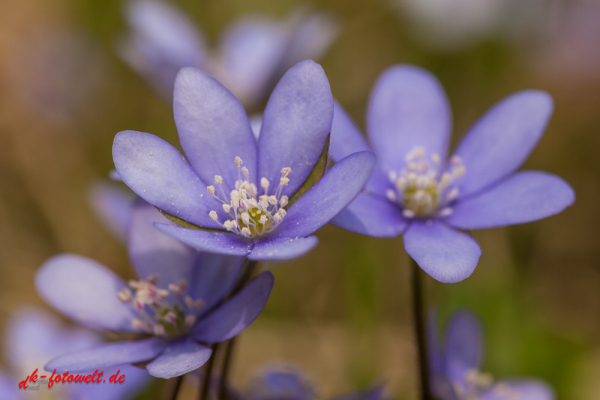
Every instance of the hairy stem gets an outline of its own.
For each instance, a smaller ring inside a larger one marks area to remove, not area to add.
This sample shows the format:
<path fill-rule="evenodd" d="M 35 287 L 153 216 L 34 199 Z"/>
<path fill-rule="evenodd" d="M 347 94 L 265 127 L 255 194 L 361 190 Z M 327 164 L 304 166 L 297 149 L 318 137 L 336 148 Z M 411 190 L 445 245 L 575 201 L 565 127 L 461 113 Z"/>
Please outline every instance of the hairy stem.
<path fill-rule="evenodd" d="M 236 337 L 232 337 L 227 343 L 219 382 L 218 397 L 219 400 L 227 400 L 227 386 L 230 367 L 232 362 L 234 346 Z M 257 266 L 257 262 L 255 261 L 246 260 L 241 277 L 228 296 L 231 297 L 238 293 L 248 282 L 251 278 Z"/>
<path fill-rule="evenodd" d="M 184 375 L 180 375 L 172 379 L 171 380 L 172 383 L 167 397 L 168 400 L 176 400 L 183 381 Z"/>
<path fill-rule="evenodd" d="M 227 391 L 227 382 L 228 382 L 230 366 L 233 354 L 233 350 L 235 343 L 235 337 L 228 341 L 226 349 L 222 367 L 221 378 L 219 382 L 218 397 L 219 400 L 228 400 L 229 397 Z"/>
<path fill-rule="evenodd" d="M 422 289 L 421 272 L 420 267 L 411 257 L 410 261 L 411 265 L 413 305 L 413 313 L 415 332 L 417 343 L 419 366 L 419 371 L 421 391 L 421 396 L 422 400 L 433 400 L 430 389 L 430 381 L 429 366 L 426 341 L 427 337 L 425 329 L 424 316 L 424 309 Z"/>
<path fill-rule="evenodd" d="M 241 275 L 236 284 L 232 289 L 228 296 L 228 299 L 232 297 L 236 294 L 248 283 L 252 276 L 257 266 L 258 262 L 249 260 L 246 259 Z"/>
<path fill-rule="evenodd" d="M 204 373 L 204 377 L 200 392 L 199 393 L 199 400 L 208 400 L 211 383 L 213 368 L 218 348 L 219 348 L 219 343 L 216 343 L 211 346 L 212 350 L 212 354 L 207 363 L 205 369 Z"/>

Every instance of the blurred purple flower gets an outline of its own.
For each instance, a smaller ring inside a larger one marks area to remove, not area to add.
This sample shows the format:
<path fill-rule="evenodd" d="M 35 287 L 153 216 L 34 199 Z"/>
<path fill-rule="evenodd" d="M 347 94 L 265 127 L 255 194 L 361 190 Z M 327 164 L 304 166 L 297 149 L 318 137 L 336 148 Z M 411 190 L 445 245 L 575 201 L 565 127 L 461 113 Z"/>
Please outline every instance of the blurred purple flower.
<path fill-rule="evenodd" d="M 131 34 L 120 42 L 119 53 L 124 60 L 147 80 L 164 98 L 171 99 L 175 79 L 180 69 L 186 67 L 195 67 L 205 71 L 219 80 L 246 105 L 251 105 L 260 100 L 277 78 L 291 66 L 305 59 L 318 59 L 323 55 L 337 36 L 338 29 L 336 19 L 331 15 L 324 13 L 309 14 L 300 10 L 284 21 L 278 21 L 262 16 L 248 16 L 235 21 L 224 32 L 215 51 L 209 51 L 203 34 L 187 16 L 172 4 L 155 0 L 133 0 L 127 3 L 125 15 L 131 29 Z"/>
<path fill-rule="evenodd" d="M 38 28 L 23 35 L 14 44 L 13 56 L 8 61 L 9 84 L 15 95 L 21 98 L 49 121 L 60 123 L 66 122 L 85 113 L 93 112 L 98 108 L 95 102 L 102 93 L 103 85 L 99 84 L 107 79 L 107 62 L 104 55 L 96 43 L 83 32 L 61 29 L 42 29 Z"/>
<path fill-rule="evenodd" d="M 378 155 L 379 165 L 365 189 L 346 209 L 332 220 L 333 224 L 351 231 L 377 237 L 392 237 L 404 233 L 405 249 L 421 268 L 436 280 L 446 283 L 458 282 L 470 276 L 477 264 L 482 250 L 471 237 L 459 230 L 484 229 L 534 221 L 559 213 L 574 202 L 575 196 L 570 186 L 559 177 L 544 172 L 530 171 L 516 172 L 542 136 L 553 109 L 552 99 L 545 92 L 529 90 L 516 93 L 499 102 L 475 124 L 458 145 L 453 156 L 446 161 L 451 125 L 451 113 L 449 103 L 438 80 L 427 71 L 409 65 L 398 65 L 390 68 L 381 75 L 372 92 L 367 111 L 367 128 L 372 147 Z M 335 161 L 353 153 L 371 149 L 360 132 L 342 108 L 336 103 L 332 128 L 330 154 Z"/>
<path fill-rule="evenodd" d="M 98 180 L 91 185 L 88 196 L 88 200 L 92 208 L 100 220 L 105 226 L 109 232 L 113 234 L 119 241 L 126 243 L 128 228 L 136 197 L 130 190 L 119 187 L 116 183 L 102 180 Z"/>
<path fill-rule="evenodd" d="M 340 161 L 286 210 L 289 200 L 306 180 L 322 153 L 330 130 L 333 113 L 333 101 L 327 79 L 321 67 L 311 61 L 303 61 L 289 70 L 275 88 L 266 107 L 258 140 L 254 136 L 247 116 L 241 103 L 217 80 L 194 68 L 184 68 L 175 82 L 174 113 L 181 144 L 189 160 L 189 164 L 176 149 L 154 135 L 132 131 L 124 131 L 116 135 L 113 147 L 113 157 L 117 171 L 127 185 L 142 198 L 167 213 L 201 227 L 216 229 L 216 232 L 158 224 L 160 230 L 201 251 L 248 257 L 252 260 L 287 259 L 302 255 L 317 244 L 316 236 L 307 237 L 325 224 L 351 202 L 364 186 L 374 168 L 375 158 L 371 152 L 356 153 Z"/>
<path fill-rule="evenodd" d="M 316 391 L 314 386 L 303 371 L 289 364 L 276 364 L 263 368 L 251 381 L 249 389 L 245 394 L 232 389 L 230 395 L 233 400 L 312 400 L 316 399 Z M 383 391 L 383 386 L 377 385 L 365 390 L 357 391 L 333 398 L 333 400 L 381 400 L 384 398 Z"/>
<path fill-rule="evenodd" d="M 100 345 L 88 350 L 78 351 L 54 358 L 46 366 L 46 370 L 69 371 L 75 373 L 92 369 L 101 369 L 123 364 L 147 363 L 146 369 L 151 376 L 170 378 L 200 368 L 208 359 L 213 351 L 205 345 L 227 340 L 243 331 L 256 319 L 266 304 L 273 285 L 273 275 L 269 272 L 263 272 L 234 296 L 224 301 L 225 297 L 236 283 L 242 264 L 242 258 L 199 253 L 153 228 L 155 222 L 166 224 L 171 222 L 140 198 L 136 203 L 132 211 L 128 235 L 128 253 L 139 279 L 127 284 L 106 267 L 90 259 L 70 254 L 58 255 L 45 262 L 36 275 L 36 286 L 39 294 L 62 313 L 83 324 L 101 330 L 122 333 L 138 339 Z"/>
<path fill-rule="evenodd" d="M 514 36 L 523 37 L 547 7 L 546 0 L 388 0 L 405 17 L 408 26 L 419 41 L 424 45 L 434 50 L 449 51 L 456 51 L 472 45 L 478 44 L 489 39 Z"/>
<path fill-rule="evenodd" d="M 598 81 L 600 62 L 600 4 L 595 0 L 577 0 L 565 2 L 556 2 L 553 6 L 553 15 L 545 20 L 538 39 L 537 50 L 526 52 L 531 56 L 530 60 L 537 70 L 547 75 L 559 84 L 569 84 L 586 83 L 590 81 Z"/>
<path fill-rule="evenodd" d="M 11 375 L 0 373 L 0 398 L 8 400 L 23 400 L 29 398 L 27 392 L 18 388 L 18 383 L 38 369 L 37 376 L 44 375 L 43 366 L 51 358 L 69 351 L 78 351 L 87 349 L 99 344 L 101 340 L 97 335 L 87 330 L 79 328 L 66 329 L 61 326 L 57 318 L 37 308 L 26 308 L 17 310 L 9 321 L 5 333 L 4 348 L 7 364 L 11 371 Z M 53 397 L 68 400 L 117 400 L 129 398 L 141 389 L 151 379 L 145 371 L 128 365 L 121 365 L 113 369 L 104 371 L 104 375 L 108 377 L 120 370 L 120 374 L 126 374 L 125 383 L 120 385 L 108 384 L 71 384 L 67 385 L 57 384 L 52 387 Z M 46 393 L 49 389 L 46 384 L 39 381 L 40 387 L 36 392 Z"/>
<path fill-rule="evenodd" d="M 468 400 L 472 399 L 491 400 L 555 400 L 555 395 L 551 387 L 543 381 L 536 379 L 514 379 L 502 380 L 494 382 L 491 376 L 480 371 L 482 365 L 484 341 L 482 330 L 479 322 L 474 315 L 466 311 L 461 311 L 454 314 L 448 325 L 443 346 L 439 346 L 437 339 L 436 317 L 434 313 L 430 313 L 429 338 L 429 352 L 432 393 L 442 400 Z"/>

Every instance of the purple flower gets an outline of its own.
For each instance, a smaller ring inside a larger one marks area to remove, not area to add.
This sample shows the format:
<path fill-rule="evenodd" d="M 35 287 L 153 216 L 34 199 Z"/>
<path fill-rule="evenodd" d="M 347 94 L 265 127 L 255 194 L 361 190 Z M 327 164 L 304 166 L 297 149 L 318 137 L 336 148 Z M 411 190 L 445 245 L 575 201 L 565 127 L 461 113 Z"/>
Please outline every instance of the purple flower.
<path fill-rule="evenodd" d="M 337 35 L 338 29 L 336 19 L 325 13 L 309 14 L 297 11 L 287 21 L 278 21 L 262 16 L 248 16 L 235 21 L 226 29 L 214 51 L 208 51 L 204 36 L 183 12 L 170 3 L 153 0 L 133 0 L 128 3 L 125 14 L 132 33 L 120 43 L 119 53 L 126 62 L 148 80 L 151 85 L 168 100 L 172 97 L 175 79 L 180 69 L 186 67 L 195 67 L 203 70 L 220 80 L 245 104 L 250 105 L 260 100 L 267 92 L 268 86 L 275 83 L 275 79 L 291 66 L 302 60 L 320 58 L 329 47 Z"/>
<path fill-rule="evenodd" d="M 101 106 L 106 87 L 102 83 L 110 79 L 107 60 L 99 45 L 83 31 L 67 29 L 50 29 L 32 25 L 30 29 L 15 36 L 15 41 L 11 48 L 10 56 L 5 58 L 6 78 L 5 91 L 11 91 L 15 97 L 24 101 L 25 105 L 32 109 L 28 111 L 47 122 L 60 126 L 85 117 L 95 116 Z"/>
<path fill-rule="evenodd" d="M 350 155 L 337 163 L 313 186 L 290 206 L 289 201 L 307 179 L 322 154 L 330 130 L 333 113 L 333 101 L 327 79 L 321 67 L 311 61 L 303 61 L 289 70 L 275 88 L 266 107 L 258 140 L 253 135 L 248 118 L 241 103 L 218 81 L 195 68 L 184 68 L 175 82 L 174 113 L 181 144 L 190 163 L 173 147 L 154 135 L 132 131 L 124 131 L 116 135 L 113 147 L 113 157 L 118 174 L 132 190 L 151 204 L 175 217 L 204 228 L 213 228 L 215 232 L 157 224 L 160 230 L 201 251 L 248 257 L 252 260 L 287 259 L 302 255 L 316 245 L 317 237 L 307 237 L 325 224 L 351 202 L 364 186 L 372 172 L 375 162 L 374 154 L 367 151 Z"/>
<path fill-rule="evenodd" d="M 514 172 L 520 167 L 541 137 L 552 112 L 553 105 L 549 95 L 540 91 L 529 90 L 516 93 L 499 102 L 475 124 L 458 145 L 452 157 L 446 158 L 451 128 L 451 111 L 442 87 L 435 77 L 425 70 L 407 65 L 398 65 L 390 68 L 381 75 L 372 92 L 367 111 L 367 129 L 372 147 L 378 155 L 378 167 L 361 195 L 331 222 L 350 231 L 377 237 L 391 237 L 404 233 L 405 249 L 421 268 L 436 280 L 446 283 L 458 282 L 468 277 L 476 267 L 481 251 L 477 243 L 469 235 L 458 231 L 498 227 L 534 221 L 559 213 L 574 202 L 575 196 L 570 186 L 557 176 L 537 171 Z M 336 105 L 332 129 L 331 156 L 335 161 L 355 152 L 370 149 L 357 128 L 340 106 Z"/>
<path fill-rule="evenodd" d="M 529 56 L 527 60 L 535 69 L 534 73 L 544 76 L 554 84 L 565 85 L 586 85 L 590 83 L 597 83 L 598 79 L 597 71 L 600 66 L 600 53 L 597 46 L 600 41 L 600 27 L 597 22 L 600 18 L 600 5 L 597 1 L 577 0 L 553 5 L 552 18 L 544 18 L 536 39 L 536 47 L 528 50 L 525 54 Z"/>
<path fill-rule="evenodd" d="M 313 400 L 317 397 L 315 387 L 303 371 L 291 365 L 285 364 L 275 364 L 264 368 L 252 379 L 249 389 L 246 393 L 241 393 L 235 390 L 231 390 L 231 398 L 235 400 Z M 365 390 L 361 390 L 336 397 L 332 400 L 381 400 L 384 398 L 383 391 L 383 386 L 377 385 Z"/>
<path fill-rule="evenodd" d="M 26 391 L 18 389 L 18 383 L 38 369 L 37 376 L 44 375 L 43 366 L 49 359 L 65 352 L 83 350 L 98 345 L 101 341 L 97 335 L 87 330 L 80 328 L 73 328 L 69 329 L 62 327 L 57 318 L 39 309 L 33 308 L 24 308 L 17 311 L 9 321 L 5 332 L 4 347 L 4 352 L 11 375 L 0 373 L 0 398 L 10 400 L 27 399 Z M 126 365 L 121 365 L 112 369 L 106 369 L 103 374 L 107 377 L 115 373 L 120 369 L 120 374 L 126 374 L 125 383 L 120 385 L 108 384 L 73 384 L 65 385 L 58 383 L 48 390 L 48 384 L 38 381 L 39 385 L 37 392 L 46 392 L 51 389 L 54 397 L 71 400 L 81 400 L 85 399 L 94 400 L 115 400 L 126 399 L 141 389 L 149 380 L 148 374 L 141 369 Z M 34 386 L 33 382 L 27 385 Z"/>
<path fill-rule="evenodd" d="M 273 284 L 273 275 L 265 271 L 231 298 L 224 300 L 236 282 L 242 265 L 242 258 L 199 253 L 153 228 L 154 222 L 169 223 L 168 219 L 158 213 L 151 205 L 139 200 L 133 208 L 129 229 L 128 252 L 139 279 L 126 283 L 107 268 L 93 260 L 70 254 L 59 255 L 49 259 L 36 274 L 36 286 L 39 294 L 62 313 L 89 327 L 137 338 L 98 346 L 88 350 L 78 351 L 54 358 L 45 366 L 46 370 L 68 371 L 73 372 L 101 369 L 123 364 L 147 363 L 146 369 L 151 376 L 169 378 L 187 373 L 202 366 L 211 355 L 211 349 L 206 345 L 230 339 L 246 329 L 258 316 L 268 300 Z"/>
<path fill-rule="evenodd" d="M 522 40 L 532 29 L 546 12 L 548 7 L 547 3 L 533 0 L 389 0 L 391 4 L 405 20 L 406 24 L 420 44 L 432 50 L 448 52 L 456 52 L 479 44 L 487 40 L 502 39 L 506 41 Z"/>
<path fill-rule="evenodd" d="M 438 346 L 436 322 L 434 313 L 430 314 L 429 337 L 429 351 L 432 393 L 442 400 L 469 400 L 474 398 L 484 400 L 555 400 L 555 395 L 551 387 L 543 381 L 536 379 L 516 379 L 502 380 L 494 382 L 491 376 L 480 371 L 482 365 L 484 340 L 480 323 L 470 312 L 461 311 L 454 314 L 449 323 L 446 331 L 445 340 L 442 347 Z"/>
<path fill-rule="evenodd" d="M 98 180 L 91 185 L 88 195 L 89 203 L 100 221 L 115 238 L 124 243 L 126 242 L 130 220 L 136 196 L 129 190 L 120 188 L 117 184 L 102 180 Z"/>

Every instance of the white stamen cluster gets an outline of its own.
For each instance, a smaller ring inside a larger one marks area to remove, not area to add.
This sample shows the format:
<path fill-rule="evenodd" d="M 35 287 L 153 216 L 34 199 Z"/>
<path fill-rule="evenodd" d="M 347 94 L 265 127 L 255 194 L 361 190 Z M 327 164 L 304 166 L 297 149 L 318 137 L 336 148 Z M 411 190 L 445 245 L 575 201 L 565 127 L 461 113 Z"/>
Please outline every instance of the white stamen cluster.
<path fill-rule="evenodd" d="M 481 394 L 491 389 L 499 396 L 508 400 L 511 399 L 518 400 L 520 399 L 520 395 L 517 391 L 502 383 L 497 384 L 493 384 L 493 377 L 489 374 L 481 372 L 475 369 L 473 369 L 466 372 L 464 378 L 464 382 L 454 384 L 454 389 L 458 399 L 463 400 L 481 400 Z"/>
<path fill-rule="evenodd" d="M 439 155 L 434 153 L 428 161 L 424 147 L 415 147 L 406 156 L 407 167 L 400 172 L 390 171 L 388 175 L 389 179 L 393 185 L 393 189 L 388 189 L 386 195 L 389 200 L 399 204 L 403 209 L 403 215 L 407 218 L 441 216 L 446 216 L 452 214 L 452 208 L 448 205 L 459 196 L 457 182 L 464 174 L 466 170 L 459 156 L 453 156 L 448 165 L 443 171 L 440 167 L 441 159 Z"/>
<path fill-rule="evenodd" d="M 172 337 L 177 337 L 186 333 L 194 325 L 199 310 L 204 306 L 204 302 L 199 299 L 194 300 L 187 294 L 188 282 L 183 280 L 176 284 L 170 284 L 167 289 L 157 288 L 158 275 L 151 275 L 147 280 L 129 281 L 129 288 L 125 288 L 118 293 L 117 297 L 121 302 L 131 304 L 138 316 L 132 320 L 132 327 L 157 336 Z"/>
<path fill-rule="evenodd" d="M 269 194 L 270 181 L 264 177 L 259 181 L 264 193 L 258 197 L 258 189 L 255 184 L 248 182 L 249 172 L 246 167 L 242 167 L 244 161 L 239 157 L 235 157 L 234 163 L 238 169 L 238 179 L 235 183 L 235 189 L 230 192 L 229 200 L 222 187 L 223 177 L 215 175 L 215 185 L 219 188 L 220 194 L 216 194 L 217 189 L 212 185 L 207 187 L 208 194 L 223 203 L 222 208 L 231 218 L 220 224 L 217 212 L 213 210 L 209 214 L 210 218 L 221 225 L 225 229 L 248 238 L 259 236 L 272 231 L 282 221 L 286 214 L 284 207 L 288 204 L 288 196 L 282 195 L 283 187 L 288 185 L 290 180 L 288 176 L 291 172 L 291 168 L 287 167 L 282 169 L 278 187 L 273 194 Z"/>

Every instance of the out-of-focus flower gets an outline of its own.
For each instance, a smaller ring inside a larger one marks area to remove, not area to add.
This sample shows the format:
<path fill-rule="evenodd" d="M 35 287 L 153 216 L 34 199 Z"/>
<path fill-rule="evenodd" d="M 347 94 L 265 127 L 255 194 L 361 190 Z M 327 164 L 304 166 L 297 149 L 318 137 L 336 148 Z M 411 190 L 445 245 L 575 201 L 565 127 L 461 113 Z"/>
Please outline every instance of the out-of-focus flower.
<path fill-rule="evenodd" d="M 600 57 L 600 3 L 595 0 L 575 0 L 577 1 L 556 2 L 553 11 L 552 17 L 547 18 L 537 43 L 538 47 L 537 51 L 529 51 L 531 62 L 539 71 L 552 78 L 557 79 L 558 83 L 579 83 L 599 80 Z"/>
<path fill-rule="evenodd" d="M 259 139 L 255 138 L 242 104 L 217 80 L 194 68 L 185 68 L 179 73 L 175 86 L 174 114 L 181 144 L 189 160 L 189 164 L 175 148 L 153 135 L 132 131 L 121 132 L 114 138 L 113 155 L 116 168 L 125 183 L 142 198 L 171 215 L 198 226 L 218 230 L 190 229 L 168 225 L 156 225 L 160 230 L 199 250 L 247 257 L 252 260 L 287 259 L 302 255 L 316 245 L 317 237 L 308 236 L 324 225 L 354 199 L 369 178 L 375 163 L 375 156 L 370 151 L 354 154 L 340 161 L 286 210 L 290 201 L 310 175 L 322 154 L 330 131 L 333 114 L 333 101 L 327 79 L 321 67 L 311 61 L 304 61 L 291 68 L 280 81 L 270 97 L 264 114 Z"/>
<path fill-rule="evenodd" d="M 97 108 L 95 101 L 101 93 L 102 87 L 101 82 L 105 81 L 107 76 L 107 64 L 104 55 L 96 44 L 82 32 L 67 30 L 58 30 L 42 29 L 24 34 L 15 45 L 12 58 L 8 60 L 10 87 L 17 97 L 23 100 L 41 116 L 52 122 L 65 122 L 81 116 Z"/>
<path fill-rule="evenodd" d="M 389 0 L 407 19 L 410 27 L 417 38 L 425 45 L 434 49 L 450 51 L 458 49 L 487 40 L 492 37 L 506 35 L 513 35 L 526 29 L 544 7 L 546 0 Z"/>
<path fill-rule="evenodd" d="M 109 231 L 119 240 L 124 243 L 126 242 L 128 228 L 136 196 L 130 191 L 124 188 L 120 188 L 117 184 L 110 182 L 99 180 L 91 185 L 88 198 L 92 208 L 101 221 Z"/>
<path fill-rule="evenodd" d="M 433 278 L 444 283 L 454 283 L 467 278 L 476 267 L 481 251 L 477 243 L 468 235 L 458 230 L 484 229 L 534 221 L 559 213 L 574 202 L 574 191 L 561 178 L 544 172 L 530 171 L 514 172 L 521 166 L 542 136 L 553 109 L 552 99 L 545 92 L 530 90 L 518 92 L 499 102 L 478 121 L 463 138 L 450 158 L 446 159 L 451 128 L 451 110 L 443 89 L 437 79 L 427 71 L 409 65 L 398 65 L 390 68 L 381 75 L 372 92 L 367 111 L 367 129 L 372 147 L 378 155 L 379 165 L 363 193 L 331 222 L 350 231 L 372 236 L 389 237 L 404 233 L 404 246 L 409 255 Z M 333 159 L 338 160 L 352 153 L 370 149 L 360 132 L 341 107 L 336 105 L 332 130 L 330 151 Z"/>
<path fill-rule="evenodd" d="M 483 357 L 484 338 L 480 324 L 474 315 L 466 311 L 461 311 L 454 314 L 448 325 L 443 346 L 439 346 L 437 336 L 436 317 L 434 313 L 430 314 L 429 339 L 429 353 L 431 377 L 431 385 L 433 394 L 443 400 L 469 400 L 473 399 L 490 400 L 555 400 L 555 395 L 551 387 L 543 381 L 536 379 L 508 379 L 494 382 L 491 375 L 481 372 Z"/>
<path fill-rule="evenodd" d="M 127 3 L 125 15 L 131 29 L 130 35 L 121 41 L 118 51 L 121 56 L 130 66 L 147 79 L 156 90 L 167 99 L 171 99 L 175 80 L 179 70 L 185 67 L 195 67 L 205 71 L 219 80 L 247 106 L 251 106 L 263 98 L 279 76 L 294 64 L 306 59 L 318 59 L 325 53 L 337 36 L 338 24 L 334 16 L 324 13 L 308 13 L 299 10 L 282 22 L 263 16 L 248 16 L 235 21 L 225 30 L 214 51 L 209 51 L 203 34 L 185 14 L 170 3 L 153 0 L 134 0 Z"/>
<path fill-rule="evenodd" d="M 24 380 L 37 369 L 37 376 L 44 375 L 43 368 L 44 364 L 53 357 L 66 352 L 84 350 L 97 345 L 101 342 L 100 337 L 89 331 L 79 328 L 72 328 L 68 329 L 61 326 L 57 318 L 39 309 L 33 308 L 26 308 L 16 311 L 13 317 L 9 320 L 5 334 L 4 349 L 11 375 L 0 373 L 0 398 L 8 400 L 22 400 L 30 398 L 26 390 L 19 388 L 18 383 Z M 38 380 L 39 386 L 35 393 L 43 393 L 44 399 L 77 400 L 114 400 L 127 399 L 142 388 L 150 379 L 147 373 L 141 369 L 127 365 L 121 365 L 116 368 L 104 370 L 104 376 L 108 377 L 120 370 L 120 375 L 125 374 L 126 378 L 124 384 L 71 384 L 65 385 L 58 383 L 48 390 L 48 384 Z M 28 386 L 35 386 L 33 382 L 28 382 Z"/>
<path fill-rule="evenodd" d="M 231 388 L 231 398 L 238 400 L 314 400 L 316 397 L 316 390 L 313 384 L 302 370 L 294 366 L 287 364 L 275 364 L 264 368 L 251 380 L 249 389 L 245 394 Z M 377 385 L 365 390 L 362 390 L 350 393 L 334 398 L 334 400 L 380 400 L 384 399 L 383 386 Z"/>
<path fill-rule="evenodd" d="M 201 367 L 208 359 L 213 351 L 206 345 L 227 340 L 243 331 L 256 319 L 266 304 L 273 285 L 273 275 L 265 271 L 228 300 L 223 301 L 237 281 L 242 264 L 241 258 L 198 253 L 179 242 L 153 229 L 153 222 L 170 223 L 150 205 L 140 199 L 133 208 L 128 235 L 128 252 L 139 279 L 126 283 L 103 265 L 86 258 L 69 254 L 58 255 L 50 259 L 41 267 L 36 276 L 36 286 L 40 295 L 62 313 L 89 327 L 123 334 L 137 339 L 107 344 L 57 357 L 50 361 L 45 368 L 51 370 L 76 372 L 110 367 L 122 364 L 147 363 L 145 367 L 149 374 L 157 377 L 168 378 L 184 374 Z"/>

